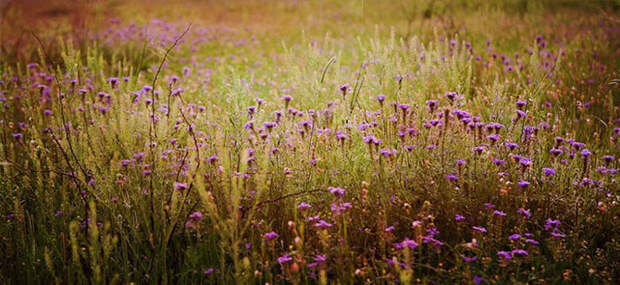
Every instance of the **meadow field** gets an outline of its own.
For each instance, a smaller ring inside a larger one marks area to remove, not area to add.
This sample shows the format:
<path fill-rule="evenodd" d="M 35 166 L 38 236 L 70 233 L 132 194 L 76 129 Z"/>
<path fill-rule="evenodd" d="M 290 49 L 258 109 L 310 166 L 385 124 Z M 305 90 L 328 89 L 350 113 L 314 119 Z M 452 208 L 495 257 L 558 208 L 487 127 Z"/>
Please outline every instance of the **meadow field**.
<path fill-rule="evenodd" d="M 340 0 L 81 1 L 1 0 L 0 15 L 0 284 L 620 284 L 620 2 L 616 0 Z"/>

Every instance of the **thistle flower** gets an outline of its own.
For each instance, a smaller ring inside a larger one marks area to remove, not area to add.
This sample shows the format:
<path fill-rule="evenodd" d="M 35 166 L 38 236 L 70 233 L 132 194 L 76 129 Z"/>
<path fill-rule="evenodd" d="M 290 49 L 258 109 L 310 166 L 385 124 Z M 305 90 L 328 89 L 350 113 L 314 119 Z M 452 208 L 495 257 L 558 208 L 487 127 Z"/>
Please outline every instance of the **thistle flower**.
<path fill-rule="evenodd" d="M 587 149 L 583 149 L 581 152 L 582 157 L 585 159 L 587 159 L 592 153 Z"/>
<path fill-rule="evenodd" d="M 607 166 L 613 161 L 615 160 L 615 157 L 612 155 L 604 155 L 602 158 L 605 162 Z"/>
<path fill-rule="evenodd" d="M 551 154 L 555 156 L 557 156 L 563 153 L 564 152 L 560 149 L 556 148 L 552 148 L 550 151 Z"/>
<path fill-rule="evenodd" d="M 477 260 L 477 255 L 476 257 L 475 255 L 471 257 L 463 256 L 462 257 L 464 261 L 469 263 L 473 262 Z"/>
<path fill-rule="evenodd" d="M 202 220 L 203 216 L 201 212 L 198 211 L 191 213 L 189 216 L 190 219 L 196 222 L 198 222 Z"/>
<path fill-rule="evenodd" d="M 545 176 L 552 176 L 556 174 L 555 170 L 552 168 L 542 168 L 543 172 Z"/>
<path fill-rule="evenodd" d="M 521 238 L 521 235 L 517 233 L 511 235 L 507 238 L 512 241 L 517 240 Z"/>
<path fill-rule="evenodd" d="M 337 187 L 328 187 L 328 191 L 332 194 L 333 194 L 338 197 L 343 197 L 345 193 L 345 190 L 343 188 Z"/>
<path fill-rule="evenodd" d="M 174 189 L 177 190 L 184 190 L 188 189 L 188 185 L 187 183 L 175 182 L 174 183 Z"/>
<path fill-rule="evenodd" d="M 472 229 L 481 233 L 486 233 L 487 231 L 488 230 L 484 227 L 478 226 L 472 226 Z"/>
<path fill-rule="evenodd" d="M 486 282 L 488 281 L 484 278 L 479 276 L 474 276 L 473 278 L 473 282 L 474 281 L 476 285 L 480 285 L 483 282 L 487 283 Z"/>
<path fill-rule="evenodd" d="M 108 78 L 107 82 L 111 85 L 112 88 L 115 88 L 119 81 L 118 77 L 112 77 Z"/>
<path fill-rule="evenodd" d="M 281 264 L 281 265 L 292 261 L 292 258 L 287 254 L 285 254 L 277 258 L 277 262 Z"/>
<path fill-rule="evenodd" d="M 507 261 L 511 259 L 512 255 L 511 256 L 511 252 L 505 251 L 499 251 L 498 250 L 497 255 L 505 260 L 507 260 Z"/>
<path fill-rule="evenodd" d="M 276 233 L 272 231 L 264 234 L 264 238 L 269 241 L 272 240 L 273 240 L 279 237 L 280 236 Z"/>
<path fill-rule="evenodd" d="M 531 216 L 531 215 L 530 211 L 523 208 L 519 208 L 517 211 L 517 212 L 522 214 L 524 216 L 528 218 L 532 217 Z"/>
<path fill-rule="evenodd" d="M 413 240 L 412 240 L 407 237 L 406 236 L 400 244 L 400 248 L 405 248 L 414 249 L 418 247 L 418 243 Z"/>
<path fill-rule="evenodd" d="M 318 267 L 323 264 L 327 261 L 327 256 L 325 255 L 315 255 L 317 256 L 313 257 L 314 262 L 310 263 L 307 265 L 309 268 L 313 268 Z"/>
<path fill-rule="evenodd" d="M 431 113 L 433 113 L 438 104 L 438 100 L 428 100 L 427 99 L 426 104 L 428 107 Z"/>
<path fill-rule="evenodd" d="M 530 182 L 526 181 L 520 181 L 516 184 L 519 184 L 517 185 L 523 189 L 528 188 L 526 187 L 530 186 Z"/>
<path fill-rule="evenodd" d="M 545 227 L 544 225 L 545 230 L 550 230 L 551 228 L 556 229 L 562 223 L 558 220 L 547 219 L 545 222 Z"/>
<path fill-rule="evenodd" d="M 346 94 L 348 90 L 350 87 L 348 83 L 346 83 L 341 85 L 340 84 L 339 89 L 342 93 L 343 98 Z"/>
<path fill-rule="evenodd" d="M 386 98 L 387 97 L 383 94 L 381 94 L 377 96 L 376 99 L 382 106 L 383 103 Z"/>
<path fill-rule="evenodd" d="M 314 227 L 322 229 L 324 229 L 332 227 L 332 224 L 327 222 L 327 221 L 320 219 L 316 224 L 315 222 Z"/>
<path fill-rule="evenodd" d="M 311 205 L 304 202 L 302 202 L 298 204 L 297 209 L 300 211 L 304 211 L 310 209 L 312 206 Z"/>
<path fill-rule="evenodd" d="M 506 142 L 504 145 L 511 150 L 513 150 L 517 148 L 518 146 L 518 144 L 511 142 Z"/>

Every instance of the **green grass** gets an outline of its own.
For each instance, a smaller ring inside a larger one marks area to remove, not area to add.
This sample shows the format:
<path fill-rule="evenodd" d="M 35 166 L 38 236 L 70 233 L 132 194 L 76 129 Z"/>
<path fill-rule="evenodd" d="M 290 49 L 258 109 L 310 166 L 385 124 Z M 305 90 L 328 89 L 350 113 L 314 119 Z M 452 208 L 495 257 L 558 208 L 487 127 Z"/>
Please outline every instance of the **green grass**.
<path fill-rule="evenodd" d="M 4 283 L 180 283 L 255 284 L 472 283 L 480 276 L 490 283 L 615 283 L 619 279 L 618 162 L 618 79 L 617 2 L 579 3 L 572 1 L 446 1 L 401 3 L 389 1 L 309 1 L 197 3 L 182 4 L 157 3 L 147 9 L 133 3 L 101 2 L 84 12 L 93 37 L 109 29 L 121 32 L 134 20 L 138 28 L 166 41 L 78 39 L 76 30 L 64 18 L 16 29 L 29 38 L 17 50 L 1 53 L 0 212 L 4 217 L 0 225 L 0 280 Z M 491 144 L 487 127 L 468 127 L 455 116 L 463 109 L 486 123 L 500 123 L 499 141 Z M 555 136 L 584 143 L 593 154 L 586 159 L 568 143 L 559 158 L 549 153 L 556 145 Z M 2 24 L 3 34 L 27 18 L 14 7 L 9 7 L 11 22 Z M 503 260 L 497 252 L 524 249 L 529 255 Z M 517 119 L 515 102 L 527 99 L 526 117 Z M 416 248 L 397 247 L 406 237 L 418 242 Z M 272 130 L 262 129 L 264 122 L 277 122 L 276 110 L 283 115 Z M 326 262 L 309 268 L 316 255 L 326 255 Z M 315 215 L 333 225 L 328 228 L 316 227 Z M 343 198 L 330 193 L 330 186 L 346 189 Z M 463 95 L 453 102 L 443 95 L 450 90 Z M 438 108 L 430 113 L 426 100 L 438 100 Z M 371 136 L 381 140 L 380 147 L 363 142 Z M 523 167 L 516 154 L 531 159 L 531 165 Z M 542 171 L 547 166 L 557 173 L 547 178 Z M 302 201 L 313 206 L 307 211 L 296 208 Z M 516 142 L 520 147 L 510 151 L 503 143 Z M 548 219 L 561 221 L 560 226 L 548 228 Z M 120 17 L 121 24 L 109 23 L 108 17 Z M 117 76 L 120 82 L 112 87 L 108 78 Z M 542 35 L 547 45 L 537 44 L 536 35 Z M 272 231 L 279 235 L 271 241 L 264 236 Z M 486 234 L 473 230 L 473 226 L 486 227 Z M 501 55 L 510 57 L 510 64 L 502 64 Z M 522 238 L 512 241 L 507 238 L 517 232 Z M 481 155 L 471 149 L 485 144 Z M 292 261 L 277 263 L 287 253 Z M 191 21 L 188 35 L 179 36 Z M 529 137 L 528 127 L 540 127 Z M 505 160 L 503 165 L 495 165 L 491 159 Z M 338 88 L 349 83 L 346 95 Z M 156 93 L 142 88 L 154 84 Z M 407 114 L 397 104 L 408 104 Z M 602 156 L 615 155 L 608 164 Z M 529 219 L 517 210 L 529 210 Z M 531 182 L 522 190 L 519 181 Z M 385 103 L 375 99 L 385 93 Z M 462 257 L 478 257 L 470 263 Z M 293 96 L 288 104 L 282 96 Z"/>

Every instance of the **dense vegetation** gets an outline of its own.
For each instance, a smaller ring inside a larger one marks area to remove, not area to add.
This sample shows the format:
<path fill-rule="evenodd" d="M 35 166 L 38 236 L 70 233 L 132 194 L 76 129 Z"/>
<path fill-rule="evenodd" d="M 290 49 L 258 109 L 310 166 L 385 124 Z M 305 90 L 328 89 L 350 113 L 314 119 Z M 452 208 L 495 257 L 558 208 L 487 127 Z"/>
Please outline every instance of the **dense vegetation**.
<path fill-rule="evenodd" d="M 274 1 L 247 0 L 230 2 L 148 3 L 102 1 L 52 9 L 53 16 L 11 3 L 3 5 L 0 77 L 0 284 L 203 283 L 237 284 L 486 283 L 616 283 L 620 280 L 619 159 L 620 116 L 618 83 L 620 28 L 616 2 L 585 1 Z"/>

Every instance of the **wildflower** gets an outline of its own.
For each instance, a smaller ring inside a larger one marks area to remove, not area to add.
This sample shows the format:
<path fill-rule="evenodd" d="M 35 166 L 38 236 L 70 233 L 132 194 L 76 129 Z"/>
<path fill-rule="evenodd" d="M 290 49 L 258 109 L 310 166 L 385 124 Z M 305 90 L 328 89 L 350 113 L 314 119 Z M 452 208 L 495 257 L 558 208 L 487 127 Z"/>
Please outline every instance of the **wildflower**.
<path fill-rule="evenodd" d="M 527 103 L 527 101 L 523 100 L 517 100 L 516 104 L 515 102 L 516 107 L 520 110 L 524 109 L 523 108 Z"/>
<path fill-rule="evenodd" d="M 387 97 L 383 94 L 381 94 L 377 96 L 376 100 L 381 104 L 383 104 L 383 103 L 386 98 Z"/>
<path fill-rule="evenodd" d="M 205 269 L 203 273 L 206 275 L 210 275 L 210 274 L 214 273 L 215 269 L 214 271 L 214 268 L 207 268 L 209 269 Z"/>
<path fill-rule="evenodd" d="M 119 81 L 120 80 L 116 77 L 111 77 L 109 78 L 108 78 L 107 82 L 110 83 L 111 87 L 114 88 L 115 88 L 115 87 Z"/>
<path fill-rule="evenodd" d="M 513 150 L 517 148 L 518 146 L 518 144 L 510 142 L 506 142 L 504 145 L 511 150 Z"/>
<path fill-rule="evenodd" d="M 477 260 L 477 255 L 476 257 L 475 255 L 471 257 L 463 256 L 462 257 L 464 261 L 469 263 L 473 262 Z"/>
<path fill-rule="evenodd" d="M 320 219 L 316 224 L 315 222 L 314 227 L 324 229 L 332 227 L 332 224 L 327 222 L 327 221 Z"/>
<path fill-rule="evenodd" d="M 605 161 L 606 165 L 610 165 L 608 164 L 610 163 L 616 158 L 612 155 L 605 155 L 601 158 Z"/>
<path fill-rule="evenodd" d="M 587 159 L 592 153 L 587 149 L 583 149 L 581 152 L 582 157 L 585 159 Z"/>
<path fill-rule="evenodd" d="M 531 215 L 530 211 L 523 208 L 520 208 L 516 211 L 519 213 L 523 214 L 525 217 L 530 218 L 531 216 Z"/>
<path fill-rule="evenodd" d="M 550 176 L 555 175 L 556 172 L 555 171 L 553 168 L 544 168 L 542 169 L 545 176 Z"/>
<path fill-rule="evenodd" d="M 532 163 L 532 160 L 528 158 L 522 157 L 519 160 L 519 162 L 523 168 L 529 167 Z"/>
<path fill-rule="evenodd" d="M 566 237 L 566 235 L 562 233 L 555 231 L 550 234 L 555 238 L 562 238 Z"/>
<path fill-rule="evenodd" d="M 510 252 L 514 255 L 524 256 L 528 256 L 528 252 L 526 250 L 520 249 L 514 249 Z"/>
<path fill-rule="evenodd" d="M 332 203 L 330 206 L 331 210 L 334 214 L 338 215 L 352 207 L 352 204 L 348 202 L 344 202 L 346 203 Z"/>
<path fill-rule="evenodd" d="M 445 92 L 445 97 L 446 97 L 451 101 L 452 101 L 456 98 L 458 94 L 455 92 L 447 92 L 446 94 Z"/>
<path fill-rule="evenodd" d="M 505 251 L 499 251 L 498 250 L 497 255 L 505 260 L 510 260 L 512 256 L 511 257 L 511 252 Z"/>
<path fill-rule="evenodd" d="M 447 174 L 449 175 L 445 175 L 445 178 L 450 181 L 456 181 L 458 180 L 457 176 L 452 174 Z"/>
<path fill-rule="evenodd" d="M 523 189 L 528 188 L 526 187 L 530 186 L 530 182 L 526 181 L 519 181 L 517 184 Z"/>
<path fill-rule="evenodd" d="M 386 228 L 383 230 L 386 232 L 391 232 L 395 229 L 394 226 L 390 226 Z"/>
<path fill-rule="evenodd" d="M 278 263 L 282 264 L 287 263 L 292 261 L 292 258 L 287 254 L 283 254 L 285 255 L 280 256 L 277 260 Z"/>
<path fill-rule="evenodd" d="M 508 239 L 511 240 L 517 240 L 521 238 L 521 235 L 519 234 L 513 234 L 509 236 Z"/>
<path fill-rule="evenodd" d="M 533 239 L 526 239 L 525 241 L 530 244 L 534 245 L 538 245 L 541 244 L 537 241 Z"/>
<path fill-rule="evenodd" d="M 438 104 L 438 101 L 436 100 L 428 100 L 427 99 L 426 104 L 430 110 L 431 113 L 434 112 L 434 111 Z"/>
<path fill-rule="evenodd" d="M 312 206 L 311 205 L 304 202 L 302 202 L 298 204 L 297 209 L 301 211 L 304 211 L 310 209 Z"/>
<path fill-rule="evenodd" d="M 494 134 L 487 136 L 487 139 L 493 143 L 493 144 L 499 140 L 499 135 L 495 134 Z"/>
<path fill-rule="evenodd" d="M 218 159 L 216 154 L 211 155 L 208 159 L 208 162 L 213 163 L 217 161 L 217 159 Z"/>
<path fill-rule="evenodd" d="M 22 138 L 23 137 L 22 133 L 14 133 L 13 132 L 12 137 L 18 140 Z"/>
<path fill-rule="evenodd" d="M 414 228 L 418 227 L 422 225 L 422 222 L 418 220 L 416 220 L 412 222 L 412 227 Z"/>
<path fill-rule="evenodd" d="M 400 247 L 403 248 L 407 247 L 411 249 L 416 249 L 414 248 L 418 247 L 418 243 L 413 240 L 412 240 L 407 237 L 405 237 L 403 241 L 400 243 Z"/>
<path fill-rule="evenodd" d="M 343 197 L 345 193 L 345 190 L 343 188 L 337 187 L 329 187 L 328 190 L 331 194 L 335 194 L 334 195 L 339 197 Z"/>
<path fill-rule="evenodd" d="M 493 214 L 497 216 L 503 217 L 506 216 L 506 213 L 498 210 L 494 210 Z"/>
<path fill-rule="evenodd" d="M 552 228 L 556 228 L 562 223 L 558 220 L 547 219 L 545 222 L 545 227 L 544 225 L 545 230 L 548 230 Z"/>
<path fill-rule="evenodd" d="M 560 149 L 556 148 L 552 148 L 550 151 L 550 153 L 554 155 L 555 156 L 557 156 L 563 153 L 564 152 Z"/>
<path fill-rule="evenodd" d="M 186 190 L 188 187 L 187 183 L 175 182 L 174 183 L 174 189 L 177 190 Z"/>
<path fill-rule="evenodd" d="M 457 221 L 461 221 L 465 220 L 465 217 L 461 215 L 457 214 L 455 216 L 455 220 Z"/>
<path fill-rule="evenodd" d="M 197 211 L 192 213 L 189 216 L 190 219 L 195 221 L 197 222 L 201 220 L 202 220 L 203 216 L 201 212 Z"/>
<path fill-rule="evenodd" d="M 346 84 L 343 84 L 339 86 L 339 90 L 342 92 L 343 96 L 345 96 L 347 92 L 350 87 L 348 83 L 344 83 Z"/>
<path fill-rule="evenodd" d="M 487 231 L 488 230 L 484 227 L 476 226 L 474 226 L 471 228 L 481 233 L 486 233 Z"/>
<path fill-rule="evenodd" d="M 275 232 L 272 231 L 264 234 L 264 238 L 269 241 L 269 240 L 273 240 L 279 237 L 279 235 Z"/>
<path fill-rule="evenodd" d="M 480 285 L 483 282 L 485 282 L 486 284 L 487 280 L 485 278 L 477 276 L 474 276 L 473 278 L 473 282 L 474 281 L 476 285 Z"/>
<path fill-rule="evenodd" d="M 484 147 L 482 146 L 477 146 L 472 149 L 475 153 L 476 153 L 480 155 L 484 150 Z"/>
<path fill-rule="evenodd" d="M 312 268 L 317 267 L 321 265 L 327 261 L 327 256 L 325 255 L 317 255 L 313 258 L 314 262 L 308 264 L 307 266 L 310 268 Z"/>

